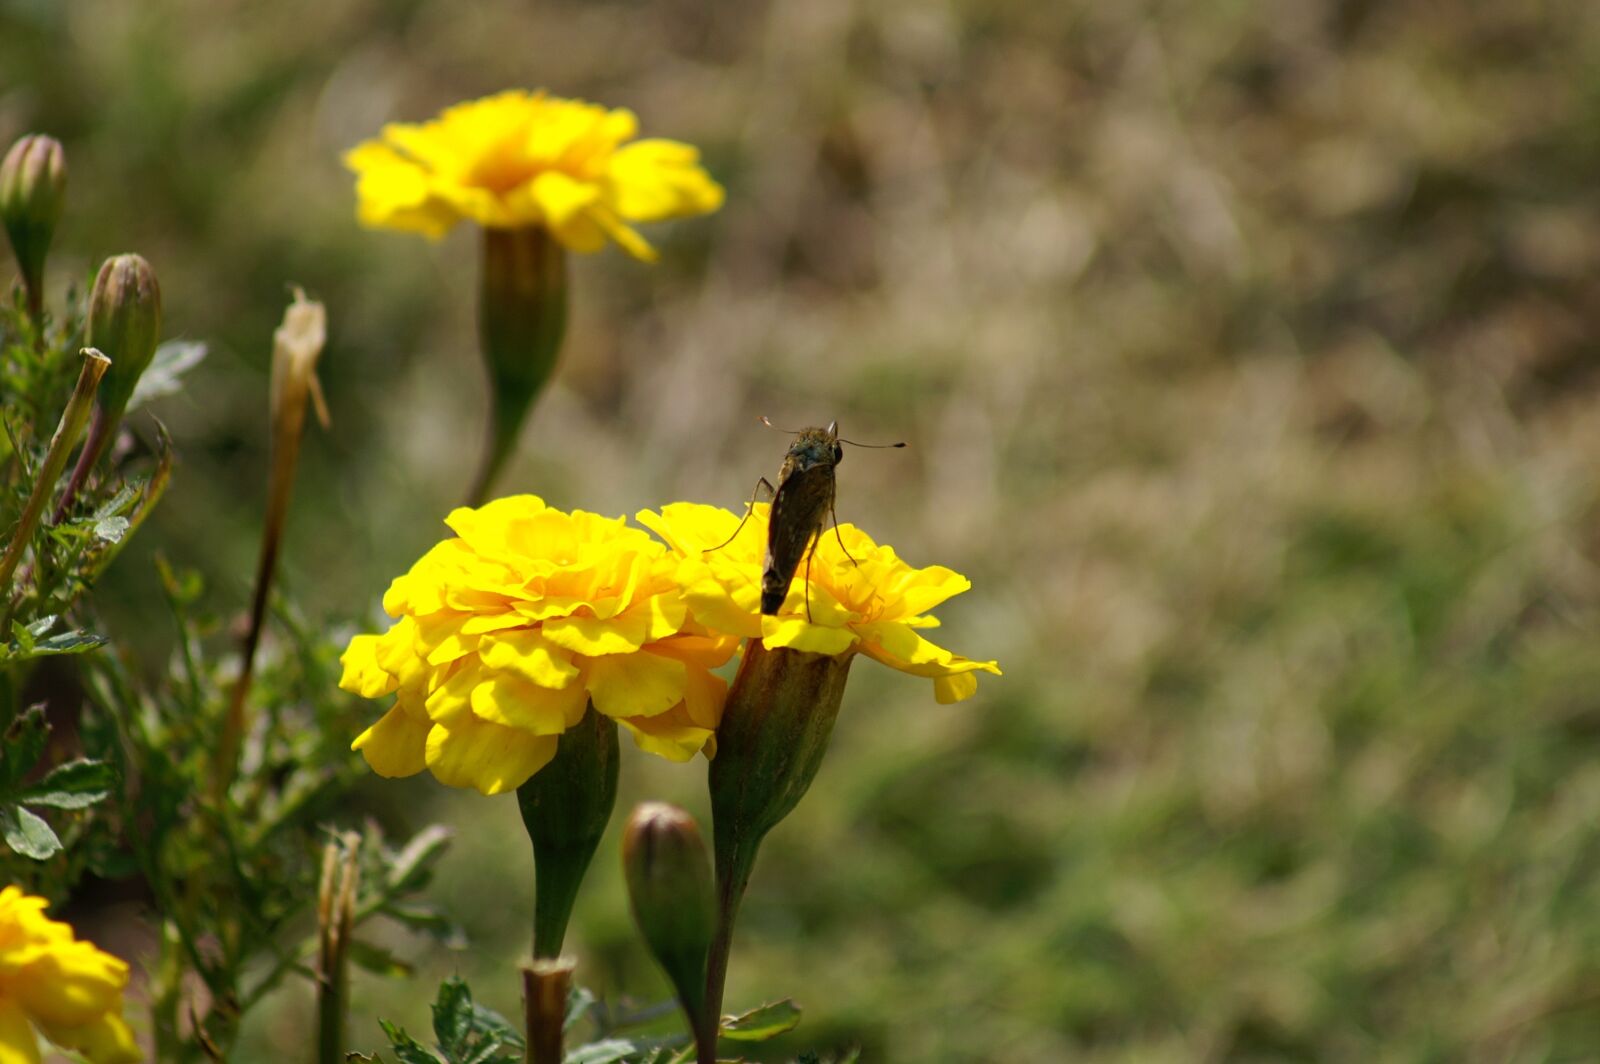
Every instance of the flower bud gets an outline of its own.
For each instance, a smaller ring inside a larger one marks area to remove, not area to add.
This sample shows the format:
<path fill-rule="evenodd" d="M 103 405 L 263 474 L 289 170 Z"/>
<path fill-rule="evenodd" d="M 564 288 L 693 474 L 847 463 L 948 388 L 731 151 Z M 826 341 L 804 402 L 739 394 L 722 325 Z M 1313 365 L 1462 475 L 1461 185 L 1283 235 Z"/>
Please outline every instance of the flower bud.
<path fill-rule="evenodd" d="M 760 639 L 749 639 L 716 733 L 717 752 L 708 773 L 713 819 L 715 865 L 719 907 L 717 933 L 709 955 L 704 1014 L 719 1017 L 735 919 L 762 840 L 802 799 L 819 769 L 839 710 L 853 653 L 833 656 L 782 648 L 767 649 Z"/>
<path fill-rule="evenodd" d="M 513 449 L 526 414 L 552 375 L 564 335 L 567 315 L 566 255 L 562 246 L 542 225 L 513 229 L 486 228 L 483 233 L 479 318 L 480 346 L 489 374 L 491 406 L 489 433 L 485 454 L 468 502 L 474 506 L 485 500 L 500 468 Z"/>
<path fill-rule="evenodd" d="M 88 343 L 111 357 L 112 364 L 103 381 L 98 402 L 113 422 L 119 420 L 140 377 L 151 362 L 160 337 L 161 325 L 161 300 L 159 287 L 153 270 L 144 258 L 136 254 L 122 254 L 107 260 L 99 270 L 90 295 L 87 329 Z"/>
<path fill-rule="evenodd" d="M 55 227 L 63 210 L 66 178 L 64 154 L 58 140 L 42 134 L 30 134 L 18 139 L 0 163 L 0 218 L 16 256 L 28 295 L 30 311 L 37 315 L 42 298 L 43 269 Z"/>
<path fill-rule="evenodd" d="M 830 656 L 784 648 L 766 649 L 758 638 L 748 641 L 717 732 L 717 753 L 710 766 L 709 779 L 719 856 L 723 848 L 725 834 L 753 845 L 793 810 L 810 786 L 824 755 L 838 713 L 852 655 Z"/>
<path fill-rule="evenodd" d="M 647 802 L 636 806 L 626 827 L 622 845 L 624 871 L 634 918 L 653 955 L 665 970 L 692 1021 L 699 1016 L 704 993 L 707 952 L 715 929 L 715 901 L 707 852 L 693 818 L 679 807 L 659 802 Z"/>
<path fill-rule="evenodd" d="M 619 755 L 615 721 L 598 713 L 591 703 L 579 724 L 561 734 L 555 757 L 517 790 L 519 807 L 534 853 L 535 871 L 534 955 L 538 958 L 559 957 L 564 936 L 582 879 L 603 835 L 616 799 Z"/>

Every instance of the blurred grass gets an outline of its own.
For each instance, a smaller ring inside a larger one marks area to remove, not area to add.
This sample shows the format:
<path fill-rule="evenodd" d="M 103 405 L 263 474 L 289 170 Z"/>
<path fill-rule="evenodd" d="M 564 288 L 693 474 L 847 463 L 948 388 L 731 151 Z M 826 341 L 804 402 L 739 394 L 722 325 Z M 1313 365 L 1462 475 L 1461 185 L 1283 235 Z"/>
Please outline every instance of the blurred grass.
<path fill-rule="evenodd" d="M 285 559 L 288 586 L 331 620 L 371 614 L 384 584 L 438 536 L 471 466 L 483 403 L 471 328 L 473 246 L 358 231 L 338 153 L 381 125 L 505 86 L 538 85 L 637 109 L 647 131 L 698 142 L 731 195 L 719 216 L 657 229 L 663 262 L 649 269 L 611 253 L 578 263 L 576 320 L 559 380 L 538 411 L 505 487 L 616 514 L 682 497 L 736 505 L 783 446 L 755 422 L 840 422 L 854 438 L 909 438 L 909 452 L 852 454 L 840 472 L 840 511 L 913 559 L 968 572 L 976 589 L 944 611 L 948 645 L 1007 667 L 971 704 L 937 707 L 924 685 L 859 664 L 831 756 L 810 798 L 771 838 L 746 907 L 729 1005 L 793 994 L 809 1011 L 790 1047 L 856 1045 L 885 1061 L 1582 1061 L 1600 1048 L 1600 283 L 1600 7 L 1586 2 L 1139 4 L 774 0 L 757 4 L 146 0 L 0 0 L 0 139 L 41 128 L 66 141 L 72 174 L 60 284 L 109 253 L 137 248 L 161 271 L 170 330 L 213 344 L 190 396 L 160 405 L 185 459 L 158 522 L 124 558 L 106 595 L 122 636 L 160 652 L 147 559 L 152 548 L 207 571 L 219 595 L 243 608 L 260 512 L 268 341 L 292 280 L 329 304 L 331 338 L 323 370 L 336 428 L 310 439 Z M 427 954 L 413 983 L 357 980 L 358 1030 L 375 1043 L 374 1012 L 422 1027 L 436 975 L 465 971 L 482 998 L 512 1013 L 528 876 L 513 802 L 462 798 L 420 780 L 373 784 L 366 797 L 390 818 L 446 817 L 466 834 L 440 888 L 479 944 L 463 956 Z M 608 846 L 576 923 L 583 980 L 611 993 L 664 993 L 633 939 Z M 701 771 L 631 758 L 626 794 L 677 799 L 703 814 Z M 305 1003 L 289 996 L 252 1029 L 252 1060 L 302 1053 Z"/>

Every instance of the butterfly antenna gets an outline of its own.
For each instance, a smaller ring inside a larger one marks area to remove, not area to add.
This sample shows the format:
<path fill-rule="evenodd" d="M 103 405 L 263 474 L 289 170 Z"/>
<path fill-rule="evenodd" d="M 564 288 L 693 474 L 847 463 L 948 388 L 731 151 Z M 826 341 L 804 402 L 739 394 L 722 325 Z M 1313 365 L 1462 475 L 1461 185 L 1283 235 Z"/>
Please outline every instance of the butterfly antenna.
<path fill-rule="evenodd" d="M 865 448 L 878 449 L 906 448 L 907 444 L 903 441 L 884 445 L 877 445 L 860 443 L 846 439 L 840 438 L 838 442 L 849 444 L 853 446 Z"/>
<path fill-rule="evenodd" d="M 772 424 L 766 416 L 762 415 L 759 420 L 768 427 L 778 431 L 793 435 L 798 435 L 803 430 L 788 430 L 782 429 Z"/>

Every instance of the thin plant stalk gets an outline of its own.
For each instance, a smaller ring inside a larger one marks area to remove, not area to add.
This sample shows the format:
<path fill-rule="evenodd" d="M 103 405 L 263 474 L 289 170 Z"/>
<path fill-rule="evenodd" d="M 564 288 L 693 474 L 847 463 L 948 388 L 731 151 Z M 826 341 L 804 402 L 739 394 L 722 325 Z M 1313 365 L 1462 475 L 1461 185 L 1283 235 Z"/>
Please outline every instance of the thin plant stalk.
<path fill-rule="evenodd" d="M 40 469 L 11 542 L 0 560 L 0 594 L 5 595 L 4 630 L 9 631 L 13 600 L 12 585 L 17 567 L 36 530 L 49 499 L 66 466 L 70 453 L 82 435 L 93 406 L 95 393 L 101 379 L 110 365 L 110 360 L 96 350 L 86 347 L 82 353 L 83 363 L 75 388 L 53 436 L 45 459 Z"/>
<path fill-rule="evenodd" d="M 271 422 L 269 491 L 249 622 L 242 646 L 241 666 L 221 735 L 213 779 L 213 793 L 219 800 L 231 785 L 242 740 L 248 728 L 247 699 L 292 494 L 308 403 L 313 406 L 325 429 L 330 421 L 314 368 L 327 338 L 324 305 L 307 299 L 298 288 L 280 326 L 275 332 L 270 397 Z"/>
<path fill-rule="evenodd" d="M 330 841 L 325 850 L 319 891 L 318 912 L 319 933 L 316 977 L 317 995 L 317 1064 L 344 1064 L 349 977 L 348 953 L 354 920 L 355 902 L 359 879 L 359 837 L 351 835 L 342 840 Z"/>
<path fill-rule="evenodd" d="M 563 1036 L 567 1003 L 575 962 L 569 957 L 537 960 L 522 967 L 524 998 L 526 1047 L 525 1064 L 562 1064 L 564 1056 Z"/>

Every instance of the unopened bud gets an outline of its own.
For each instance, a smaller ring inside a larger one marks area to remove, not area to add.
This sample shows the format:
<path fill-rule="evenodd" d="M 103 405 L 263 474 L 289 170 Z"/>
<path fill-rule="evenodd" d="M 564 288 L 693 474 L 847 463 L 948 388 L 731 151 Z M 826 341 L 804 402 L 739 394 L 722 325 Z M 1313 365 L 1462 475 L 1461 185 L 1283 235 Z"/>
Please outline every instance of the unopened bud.
<path fill-rule="evenodd" d="M 91 292 L 88 315 L 88 342 L 111 358 L 112 364 L 102 383 L 98 402 L 114 423 L 122 414 L 140 377 L 151 362 L 160 338 L 161 324 L 161 296 L 154 271 L 144 258 L 136 254 L 121 254 L 108 259 L 99 270 Z"/>
<path fill-rule="evenodd" d="M 32 310 L 37 313 L 41 296 L 44 265 L 55 228 L 63 210 L 66 179 L 64 154 L 60 143 L 47 135 L 29 133 L 14 143 L 0 164 L 0 217 L 19 264 Z"/>
<path fill-rule="evenodd" d="M 704 998 L 707 954 L 715 930 L 716 906 L 707 851 L 692 816 L 674 805 L 649 801 L 635 808 L 626 826 L 622 846 L 624 871 L 634 918 L 651 951 L 672 982 L 692 1024 L 700 1018 Z"/>

